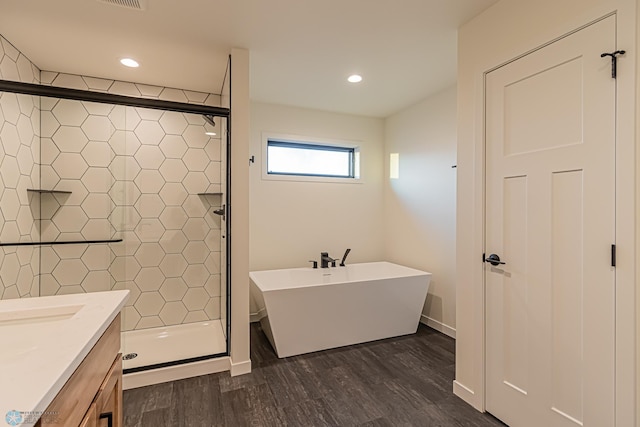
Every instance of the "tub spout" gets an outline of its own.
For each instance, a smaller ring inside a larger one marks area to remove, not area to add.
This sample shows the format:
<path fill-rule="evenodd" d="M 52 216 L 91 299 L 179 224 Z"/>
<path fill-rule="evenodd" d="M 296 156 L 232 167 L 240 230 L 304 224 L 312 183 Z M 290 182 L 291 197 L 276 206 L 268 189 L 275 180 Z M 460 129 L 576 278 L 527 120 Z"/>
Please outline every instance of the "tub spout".
<path fill-rule="evenodd" d="M 330 257 L 327 252 L 321 252 L 321 268 L 327 268 L 329 267 L 329 263 L 331 263 L 331 266 L 334 267 L 336 266 L 336 260 Z"/>
<path fill-rule="evenodd" d="M 351 250 L 349 247 L 345 252 L 343 256 L 341 261 L 340 266 L 343 267 L 345 266 L 345 261 Z"/>

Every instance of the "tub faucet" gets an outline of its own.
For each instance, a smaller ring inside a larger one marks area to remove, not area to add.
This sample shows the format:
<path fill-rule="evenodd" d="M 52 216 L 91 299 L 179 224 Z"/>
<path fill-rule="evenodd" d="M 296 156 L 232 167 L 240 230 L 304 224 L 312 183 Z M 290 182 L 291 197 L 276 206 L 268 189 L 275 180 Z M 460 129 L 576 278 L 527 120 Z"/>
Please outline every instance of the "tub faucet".
<path fill-rule="evenodd" d="M 336 260 L 330 257 L 327 252 L 321 252 L 321 268 L 327 268 L 329 267 L 329 263 L 331 263 L 331 266 L 334 267 L 336 266 Z"/>
<path fill-rule="evenodd" d="M 340 266 L 343 267 L 345 266 L 345 261 L 347 257 L 351 250 L 349 247 L 345 252 L 341 261 Z"/>

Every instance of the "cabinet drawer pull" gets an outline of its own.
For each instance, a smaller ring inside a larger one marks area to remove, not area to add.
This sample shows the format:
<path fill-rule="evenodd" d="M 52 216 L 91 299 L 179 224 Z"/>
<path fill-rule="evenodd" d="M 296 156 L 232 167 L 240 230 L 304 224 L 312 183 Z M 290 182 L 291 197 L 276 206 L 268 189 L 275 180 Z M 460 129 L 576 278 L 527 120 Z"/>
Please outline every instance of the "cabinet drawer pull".
<path fill-rule="evenodd" d="M 107 426 L 109 427 L 113 427 L 113 414 L 112 412 L 108 412 L 106 413 L 102 413 L 99 415 L 99 419 L 107 419 Z"/>

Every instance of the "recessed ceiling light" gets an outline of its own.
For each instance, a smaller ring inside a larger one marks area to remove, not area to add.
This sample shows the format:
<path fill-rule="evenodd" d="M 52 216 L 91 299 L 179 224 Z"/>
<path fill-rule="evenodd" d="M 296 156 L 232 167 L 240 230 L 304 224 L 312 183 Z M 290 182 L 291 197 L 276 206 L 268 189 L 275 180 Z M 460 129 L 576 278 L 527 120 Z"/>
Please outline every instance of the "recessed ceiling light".
<path fill-rule="evenodd" d="M 139 63 L 133 59 L 129 58 L 124 58 L 120 60 L 120 63 L 125 66 L 132 68 L 136 68 L 139 67 Z"/>
<path fill-rule="evenodd" d="M 216 133 L 214 132 L 205 132 L 205 135 L 212 136 L 216 136 Z"/>
<path fill-rule="evenodd" d="M 350 75 L 347 80 L 352 83 L 357 83 L 362 81 L 362 76 L 361 76 L 357 74 L 352 74 L 354 75 Z"/>

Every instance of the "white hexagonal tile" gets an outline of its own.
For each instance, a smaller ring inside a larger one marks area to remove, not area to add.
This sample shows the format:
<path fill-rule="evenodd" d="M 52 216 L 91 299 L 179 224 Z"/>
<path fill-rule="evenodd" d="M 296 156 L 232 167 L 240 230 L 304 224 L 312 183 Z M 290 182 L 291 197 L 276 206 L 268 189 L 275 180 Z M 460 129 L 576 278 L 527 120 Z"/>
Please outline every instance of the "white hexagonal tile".
<path fill-rule="evenodd" d="M 210 162 L 205 170 L 205 174 L 209 182 L 216 184 L 221 182 L 221 162 Z"/>
<path fill-rule="evenodd" d="M 80 232 L 88 220 L 87 216 L 79 206 L 61 206 L 54 218 L 54 221 L 58 230 L 63 233 L 69 233 Z"/>
<path fill-rule="evenodd" d="M 125 306 L 122 311 L 122 327 L 124 331 L 134 330 L 141 318 L 139 313 L 137 311 L 133 306 Z"/>
<path fill-rule="evenodd" d="M 157 146 L 165 135 L 165 133 L 157 121 L 142 120 L 135 129 L 135 133 L 139 140 L 143 144 Z"/>
<path fill-rule="evenodd" d="M 212 274 L 219 274 L 221 270 L 220 269 L 220 252 L 210 252 L 206 259 L 204 264 L 208 271 Z"/>
<path fill-rule="evenodd" d="M 14 157 L 6 155 L 2 161 L 0 168 L 0 174 L 6 187 L 15 189 L 19 181 L 20 175 L 17 159 Z"/>
<path fill-rule="evenodd" d="M 194 323 L 203 322 L 209 320 L 207 315 L 206 314 L 203 310 L 198 310 L 200 311 L 188 311 L 187 315 L 183 321 L 183 323 Z"/>
<path fill-rule="evenodd" d="M 168 230 L 161 236 L 160 243 L 165 253 L 170 253 L 177 254 L 182 252 L 188 242 L 187 238 L 184 235 L 181 230 Z"/>
<path fill-rule="evenodd" d="M 60 151 L 50 138 L 41 138 L 41 143 L 40 158 L 42 164 L 50 165 L 60 153 Z"/>
<path fill-rule="evenodd" d="M 80 126 L 88 116 L 88 114 L 81 102 L 72 100 L 61 99 L 52 110 L 53 114 L 60 124 L 70 126 Z"/>
<path fill-rule="evenodd" d="M 40 274 L 40 296 L 52 296 L 57 294 L 60 288 L 59 284 L 51 274 Z"/>
<path fill-rule="evenodd" d="M 181 229 L 186 223 L 188 218 L 182 207 L 176 206 L 167 206 L 162 212 L 159 218 L 165 229 L 169 230 L 172 229 Z"/>
<path fill-rule="evenodd" d="M 183 275 L 183 278 L 188 287 L 204 287 L 210 275 L 209 271 L 205 268 L 204 264 L 192 264 L 187 267 Z"/>
<path fill-rule="evenodd" d="M 157 194 L 163 186 L 165 182 L 163 178 L 157 170 L 153 169 L 146 169 L 140 171 L 135 180 L 136 185 L 142 193 L 150 193 Z"/>
<path fill-rule="evenodd" d="M 108 193 L 113 184 L 114 180 L 108 168 L 91 167 L 85 172 L 81 180 L 83 184 L 89 192 Z"/>
<path fill-rule="evenodd" d="M 50 111 L 41 111 L 41 123 L 40 132 L 42 137 L 50 138 L 53 136 L 60 126 L 59 122 L 57 120 Z"/>
<path fill-rule="evenodd" d="M 169 278 L 174 277 L 179 277 L 183 274 L 187 267 L 187 263 L 184 258 L 181 254 L 167 254 L 163 259 L 160 264 L 160 268 L 164 275 Z"/>
<path fill-rule="evenodd" d="M 165 205 L 169 205 L 178 206 L 182 204 L 186 198 L 188 194 L 185 188 L 179 183 L 166 183 L 161 190 L 159 194 Z"/>
<path fill-rule="evenodd" d="M 23 55 L 19 55 L 16 66 L 17 64 L 18 73 L 20 77 L 20 81 L 31 83 L 35 83 L 36 79 L 34 73 L 34 69 L 31 62 Z M 23 95 L 22 98 L 29 98 L 29 96 Z"/>
<path fill-rule="evenodd" d="M 184 162 L 189 171 L 197 171 L 204 172 L 208 165 L 210 161 L 208 157 L 203 149 L 189 148 L 183 157 Z M 218 180 L 213 182 L 219 182 Z"/>
<path fill-rule="evenodd" d="M 211 298 L 205 307 L 205 312 L 211 321 L 212 320 L 219 319 L 220 317 L 220 298 Z"/>
<path fill-rule="evenodd" d="M 16 158 L 21 175 L 25 175 L 30 176 L 34 165 L 34 160 L 32 156 L 32 152 L 30 148 L 22 144 L 19 150 Z"/>
<path fill-rule="evenodd" d="M 210 297 L 219 297 L 221 293 L 221 276 L 218 274 L 211 274 L 207 279 L 204 287 Z"/>
<path fill-rule="evenodd" d="M 127 122 L 131 126 L 135 127 L 139 122 L 140 118 L 139 117 L 132 107 L 118 106 L 114 106 L 108 116 L 112 124 L 116 130 L 121 130 L 123 131 L 127 130 Z M 127 114 L 128 110 L 131 110 L 133 113 L 131 119 L 136 120 L 133 122 L 128 122 L 129 118 Z"/>
<path fill-rule="evenodd" d="M 140 221 L 141 217 L 136 209 L 132 206 L 116 206 L 113 210 L 110 217 L 111 222 L 117 231 L 134 231 Z"/>
<path fill-rule="evenodd" d="M 81 205 L 89 193 L 83 184 L 81 180 L 65 180 L 67 179 L 58 181 L 55 189 L 73 192 L 70 194 L 57 194 L 52 196 L 60 203 L 69 206 L 77 206 Z M 41 198 L 43 202 L 47 195 L 42 195 Z"/>
<path fill-rule="evenodd" d="M 32 217 L 31 207 L 22 205 L 19 210 L 17 217 L 17 225 L 21 235 L 30 235 L 32 228 L 36 225 L 33 216 Z M 1 201 L 0 204 L 1 207 Z"/>
<path fill-rule="evenodd" d="M 133 156 L 140 146 L 141 145 L 135 134 L 132 131 L 116 130 L 112 136 L 109 142 L 113 151 L 117 155 L 129 156 Z"/>
<path fill-rule="evenodd" d="M 60 233 L 54 223 L 50 220 L 40 220 L 40 237 L 41 241 L 54 241 L 59 237 Z M 3 230 L 4 232 L 4 227 Z"/>
<path fill-rule="evenodd" d="M 188 192 L 193 194 L 205 192 L 207 187 L 208 187 L 209 183 L 204 172 L 189 172 L 186 176 L 182 181 L 183 185 Z"/>
<path fill-rule="evenodd" d="M 141 168 L 146 169 L 158 169 L 161 165 L 165 158 L 160 148 L 156 145 L 142 145 L 138 150 L 135 155 L 136 160 L 139 164 Z"/>
<path fill-rule="evenodd" d="M 103 116 L 108 117 L 114 107 L 114 105 L 109 104 L 97 103 L 93 102 L 83 101 L 83 105 L 89 114 L 93 116 Z"/>
<path fill-rule="evenodd" d="M 130 156 L 114 156 L 110 164 L 110 168 L 114 177 L 118 180 L 127 181 L 133 181 L 141 169 L 138 163 L 134 157 Z"/>
<path fill-rule="evenodd" d="M 143 267 L 152 267 L 159 266 L 160 262 L 163 258 L 165 254 L 161 247 L 158 243 L 152 242 L 147 243 L 142 243 L 136 252 L 135 256 L 139 264 Z"/>
<path fill-rule="evenodd" d="M 133 281 L 119 282 L 112 282 L 111 290 L 129 290 L 129 298 L 126 303 L 126 306 L 134 306 L 137 300 L 141 293 L 141 292 L 137 285 Z"/>
<path fill-rule="evenodd" d="M 158 267 L 143 267 L 139 272 L 135 278 L 135 284 L 139 287 L 141 291 L 146 292 L 151 291 L 155 291 L 159 290 L 165 278 L 163 274 Z"/>
<path fill-rule="evenodd" d="M 133 181 L 115 181 L 110 191 L 110 195 L 112 199 L 116 205 L 121 205 L 134 206 L 141 194 L 139 190 Z"/>
<path fill-rule="evenodd" d="M 183 231 L 189 240 L 204 240 L 206 236 L 209 231 L 209 228 L 206 222 L 203 218 L 189 218 L 184 227 L 183 226 Z"/>
<path fill-rule="evenodd" d="M 116 256 L 112 262 L 109 270 L 116 281 L 132 281 L 137 275 L 141 268 L 133 256 Z"/>
<path fill-rule="evenodd" d="M 157 328 L 165 326 L 160 317 L 156 315 L 157 316 L 146 316 L 141 318 L 136 327 L 136 330 L 149 329 L 153 328 Z"/>
<path fill-rule="evenodd" d="M 113 153 L 109 143 L 92 141 L 85 146 L 81 153 L 82 156 L 90 167 L 108 167 L 112 161 Z"/>
<path fill-rule="evenodd" d="M 187 103 L 188 99 L 183 91 L 179 89 L 169 88 L 164 88 L 160 94 L 158 99 L 177 102 L 182 102 Z"/>
<path fill-rule="evenodd" d="M 13 221 L 17 219 L 20 206 L 19 198 L 16 190 L 14 189 L 6 188 L 0 199 L 0 210 L 6 222 L 7 221 Z"/>
<path fill-rule="evenodd" d="M 51 273 L 56 266 L 60 260 L 59 256 L 58 256 L 51 246 L 42 246 L 40 252 L 41 250 L 40 274 L 47 274 Z"/>
<path fill-rule="evenodd" d="M 181 159 L 166 159 L 162 164 L 159 170 L 161 174 L 167 182 L 180 182 L 184 179 L 188 172 L 188 171 Z"/>
<path fill-rule="evenodd" d="M 115 130 L 108 117 L 91 115 L 83 122 L 81 127 L 86 136 L 92 141 L 101 141 L 106 142 L 110 140 L 111 136 Z"/>
<path fill-rule="evenodd" d="M 89 219 L 81 231 L 82 237 L 87 240 L 102 240 L 107 238 L 112 235 L 112 225 L 108 219 Z"/>
<path fill-rule="evenodd" d="M 138 312 L 143 316 L 150 316 L 159 314 L 165 302 L 161 295 L 157 292 L 142 292 L 137 301 L 135 305 Z"/>
<path fill-rule="evenodd" d="M 178 135 L 166 135 L 162 140 L 159 145 L 160 148 L 166 158 L 174 158 L 178 159 L 182 157 L 186 152 L 188 147 L 187 147 L 186 143 L 182 137 Z"/>
<path fill-rule="evenodd" d="M 142 218 L 157 218 L 163 210 L 165 206 L 158 194 L 142 194 L 138 200 L 135 206 L 137 210 Z"/>
<path fill-rule="evenodd" d="M 112 208 L 112 201 L 109 195 L 105 193 L 91 193 L 86 197 L 81 206 L 84 211 L 88 217 L 94 219 L 103 218 L 107 218 L 110 216 Z"/>
<path fill-rule="evenodd" d="M 162 87 L 149 85 L 139 84 L 141 83 L 136 83 L 136 86 L 142 95 L 144 97 L 153 98 L 157 98 L 160 94 L 162 91 Z"/>
<path fill-rule="evenodd" d="M 162 116 L 159 121 L 160 125 L 166 134 L 181 135 L 187 126 L 187 122 L 181 113 L 167 111 L 162 114 Z"/>
<path fill-rule="evenodd" d="M 158 122 L 161 117 L 163 113 L 163 111 L 154 109 L 144 108 L 136 108 L 136 110 L 140 116 L 141 119 L 156 122 Z"/>
<path fill-rule="evenodd" d="M 52 138 L 54 142 L 61 152 L 74 153 L 80 153 L 87 144 L 88 143 L 88 139 L 79 127 L 65 126 L 60 126 Z"/>
<path fill-rule="evenodd" d="M 87 275 L 83 281 L 81 285 L 86 292 L 98 292 L 107 291 L 111 290 L 111 284 L 112 278 L 107 270 L 101 270 L 99 271 L 90 271 Z"/>
<path fill-rule="evenodd" d="M 16 127 L 21 143 L 25 145 L 30 145 L 31 142 L 34 136 L 34 132 L 33 125 L 30 118 L 23 114 L 20 116 Z"/>
<path fill-rule="evenodd" d="M 165 280 L 160 289 L 161 294 L 166 301 L 177 301 L 181 300 L 187 291 L 187 286 L 181 278 L 169 278 Z"/>
<path fill-rule="evenodd" d="M 120 95 L 136 97 L 140 97 L 140 93 L 134 83 L 125 82 L 121 81 L 115 81 L 109 88 L 109 93 Z"/>
<path fill-rule="evenodd" d="M 88 270 L 80 259 L 63 259 L 58 264 L 53 271 L 53 275 L 60 284 L 65 286 L 70 285 L 80 285 L 87 274 Z"/>
<path fill-rule="evenodd" d="M 185 211 L 189 217 L 194 217 L 203 218 L 207 212 L 209 205 L 204 200 L 204 196 L 199 196 L 195 194 L 190 194 L 183 203 L 182 206 Z"/>
<path fill-rule="evenodd" d="M 4 119 L 8 122 L 14 125 L 17 125 L 20 113 L 20 107 L 15 94 L 5 92 L 0 95 L 0 108 L 2 108 Z"/>
<path fill-rule="evenodd" d="M 41 183 L 42 188 L 48 189 L 51 188 L 56 188 L 60 180 L 60 178 L 52 166 L 45 165 L 41 165 L 40 169 Z"/>
<path fill-rule="evenodd" d="M 165 230 L 159 220 L 154 218 L 142 218 L 136 228 L 135 232 L 141 242 L 155 242 L 159 241 Z"/>
<path fill-rule="evenodd" d="M 217 139 L 210 139 L 206 145 L 204 149 L 210 161 L 221 161 L 222 157 L 221 145 L 221 141 Z"/>
<path fill-rule="evenodd" d="M 16 126 L 10 123 L 4 123 L 0 132 L 0 138 L 2 142 L 3 149 L 5 153 L 12 156 L 16 156 L 20 147 L 21 142 L 18 133 Z"/>
<path fill-rule="evenodd" d="M 67 285 L 61 284 L 61 286 L 59 290 L 58 291 L 57 295 L 65 295 L 80 294 L 85 292 L 81 285 Z"/>
<path fill-rule="evenodd" d="M 134 231 L 123 231 L 118 234 L 124 240 L 121 242 L 113 243 L 109 244 L 109 245 L 114 256 L 118 256 L 122 257 L 127 256 L 133 256 L 135 252 L 141 243 Z"/>
<path fill-rule="evenodd" d="M 183 303 L 189 311 L 203 310 L 205 307 L 209 299 L 209 295 L 204 288 L 190 288 L 186 293 L 183 299 Z"/>
<path fill-rule="evenodd" d="M 52 164 L 53 167 L 59 177 L 63 179 L 80 179 L 88 168 L 88 166 L 82 157 L 79 153 L 72 153 L 62 152 L 57 157 Z"/>
<path fill-rule="evenodd" d="M 60 259 L 79 259 L 82 255 L 86 249 L 88 245 L 54 245 L 53 249 Z"/>
<path fill-rule="evenodd" d="M 204 126 L 193 125 L 189 125 L 183 133 L 182 135 L 185 141 L 189 147 L 196 148 L 204 148 L 210 137 L 206 135 Z"/>
<path fill-rule="evenodd" d="M 81 260 L 89 270 L 107 270 L 111 263 L 111 252 L 109 246 L 105 244 L 93 244 L 88 246 L 82 255 Z"/>
<path fill-rule="evenodd" d="M 2 264 L 2 268 L 0 268 L 0 278 L 5 287 L 7 287 L 16 284 L 19 272 L 21 267 L 16 254 L 6 254 Z"/>
<path fill-rule="evenodd" d="M 221 231 L 217 229 L 210 229 L 207 234 L 205 238 L 205 243 L 211 251 L 220 251 L 222 242 L 221 241 Z"/>
<path fill-rule="evenodd" d="M 190 241 L 182 253 L 188 264 L 197 264 L 204 263 L 210 251 L 205 244 L 201 241 Z"/>
<path fill-rule="evenodd" d="M 159 315 L 165 325 L 178 325 L 182 323 L 187 314 L 187 310 L 181 302 L 177 301 L 166 303 Z"/>
<path fill-rule="evenodd" d="M 0 74 L 6 79 L 17 81 L 21 80 L 18 70 L 17 64 L 6 55 L 0 62 Z"/>

